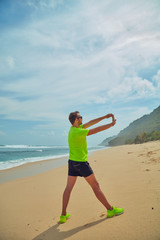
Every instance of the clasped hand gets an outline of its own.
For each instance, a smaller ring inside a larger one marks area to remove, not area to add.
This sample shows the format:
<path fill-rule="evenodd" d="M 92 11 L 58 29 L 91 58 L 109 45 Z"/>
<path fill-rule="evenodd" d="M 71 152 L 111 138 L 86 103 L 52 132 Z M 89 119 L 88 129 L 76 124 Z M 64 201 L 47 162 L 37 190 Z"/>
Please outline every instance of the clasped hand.
<path fill-rule="evenodd" d="M 105 118 L 109 118 L 112 117 L 112 121 L 113 127 L 116 123 L 116 119 L 115 119 L 113 114 L 111 113 L 106 115 L 105 114 Z"/>

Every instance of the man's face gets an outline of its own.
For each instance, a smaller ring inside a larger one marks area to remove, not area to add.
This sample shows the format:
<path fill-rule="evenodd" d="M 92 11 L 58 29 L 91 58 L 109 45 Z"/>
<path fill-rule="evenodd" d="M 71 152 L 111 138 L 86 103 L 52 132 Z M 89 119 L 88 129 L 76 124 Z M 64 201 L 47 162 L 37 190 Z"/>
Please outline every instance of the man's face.
<path fill-rule="evenodd" d="M 78 113 L 77 115 L 78 125 L 81 125 L 82 123 L 82 116 Z"/>

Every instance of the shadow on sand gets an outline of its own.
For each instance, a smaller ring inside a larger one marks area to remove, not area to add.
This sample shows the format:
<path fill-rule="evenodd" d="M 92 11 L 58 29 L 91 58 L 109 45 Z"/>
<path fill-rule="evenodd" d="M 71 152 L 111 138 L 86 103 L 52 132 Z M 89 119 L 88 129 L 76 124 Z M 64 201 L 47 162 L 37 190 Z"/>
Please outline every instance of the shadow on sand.
<path fill-rule="evenodd" d="M 67 231 L 62 231 L 59 229 L 58 228 L 60 224 L 58 223 L 47 230 L 40 234 L 34 238 L 32 239 L 35 240 L 63 240 L 70 237 L 75 234 L 86 229 L 94 226 L 108 219 L 106 218 L 104 218 L 99 220 L 80 226 Z"/>

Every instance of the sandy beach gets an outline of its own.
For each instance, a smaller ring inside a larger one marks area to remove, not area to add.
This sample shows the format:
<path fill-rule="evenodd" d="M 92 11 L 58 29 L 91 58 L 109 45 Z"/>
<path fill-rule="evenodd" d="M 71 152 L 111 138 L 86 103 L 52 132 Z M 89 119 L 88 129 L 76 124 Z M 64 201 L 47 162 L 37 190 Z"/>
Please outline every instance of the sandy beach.
<path fill-rule="evenodd" d="M 127 145 L 115 147 L 98 151 L 89 156 L 89 162 L 94 171 L 96 177 L 100 184 L 102 190 L 111 204 L 119 207 L 123 207 L 125 211 L 122 215 L 108 219 L 106 217 L 106 210 L 96 198 L 87 182 L 82 178 L 78 178 L 72 193 L 68 208 L 68 212 L 71 214 L 71 218 L 64 224 L 59 224 L 59 216 L 61 212 L 61 207 L 62 195 L 66 184 L 67 174 L 67 159 L 66 165 L 40 173 L 27 177 L 22 178 L 22 174 L 18 176 L 21 171 L 25 171 L 25 165 L 16 169 L 7 170 L 0 172 L 4 177 L 9 175 L 7 171 L 13 172 L 17 175 L 17 179 L 8 181 L 0 184 L 0 240 L 61 240 L 65 239 L 74 240 L 95 240 L 99 239 L 104 240 L 160 240 L 160 141 L 156 141 L 137 145 Z M 34 168 L 38 167 L 40 163 L 34 163 Z"/>

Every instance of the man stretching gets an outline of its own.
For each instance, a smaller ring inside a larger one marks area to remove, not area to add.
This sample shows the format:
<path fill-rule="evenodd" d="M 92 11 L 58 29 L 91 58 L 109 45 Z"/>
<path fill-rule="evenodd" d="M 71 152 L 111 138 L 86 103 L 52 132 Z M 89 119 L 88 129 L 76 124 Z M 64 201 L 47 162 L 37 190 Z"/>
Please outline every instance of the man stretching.
<path fill-rule="evenodd" d="M 67 185 L 65 189 L 63 194 L 62 211 L 60 218 L 60 223 L 65 223 L 70 216 L 66 211 L 68 204 L 71 192 L 73 188 L 77 178 L 77 176 L 84 177 L 89 184 L 93 190 L 96 197 L 104 206 L 107 210 L 107 217 L 109 218 L 123 213 L 123 208 L 118 208 L 110 205 L 105 196 L 101 190 L 99 184 L 96 179 L 94 174 L 88 162 L 88 156 L 86 136 L 92 135 L 105 130 L 115 125 L 116 121 L 113 114 L 108 114 L 102 117 L 92 120 L 85 124 L 82 124 L 82 116 L 78 113 L 80 112 L 76 111 L 69 114 L 69 120 L 72 125 L 69 132 L 68 137 L 69 150 L 68 171 L 68 176 Z M 109 124 L 104 125 L 88 130 L 87 128 L 95 124 L 96 124 L 102 120 L 111 117 L 113 121 Z"/>

